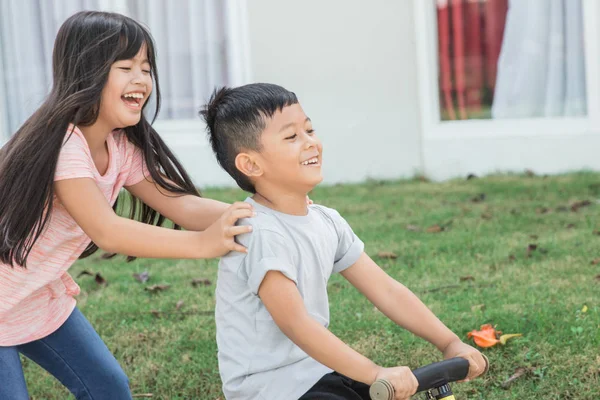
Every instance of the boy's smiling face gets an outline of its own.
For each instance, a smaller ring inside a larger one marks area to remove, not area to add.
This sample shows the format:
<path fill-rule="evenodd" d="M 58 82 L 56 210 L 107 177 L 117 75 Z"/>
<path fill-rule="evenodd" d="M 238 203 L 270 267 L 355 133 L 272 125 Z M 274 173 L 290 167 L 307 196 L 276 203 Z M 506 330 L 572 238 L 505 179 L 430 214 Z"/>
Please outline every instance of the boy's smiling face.
<path fill-rule="evenodd" d="M 311 120 L 307 117 L 299 104 L 292 104 L 275 113 L 272 118 L 266 118 L 266 126 L 261 135 L 261 148 L 259 152 L 251 152 L 247 153 L 253 164 L 249 174 L 259 187 L 261 181 L 273 187 L 287 188 L 292 191 L 303 191 L 308 192 L 322 181 L 322 144 L 314 132 Z M 247 163 L 241 163 L 248 167 Z"/>

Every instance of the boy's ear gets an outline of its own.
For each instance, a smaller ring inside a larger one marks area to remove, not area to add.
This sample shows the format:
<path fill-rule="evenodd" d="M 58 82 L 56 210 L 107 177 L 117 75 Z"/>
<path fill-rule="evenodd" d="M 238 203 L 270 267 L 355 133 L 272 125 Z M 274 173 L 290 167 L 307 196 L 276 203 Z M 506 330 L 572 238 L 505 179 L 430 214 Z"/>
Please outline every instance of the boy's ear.
<path fill-rule="evenodd" d="M 246 153 L 239 153 L 235 159 L 235 165 L 237 169 L 245 175 L 249 177 L 257 177 L 262 175 L 263 171 L 256 158 L 254 155 Z"/>

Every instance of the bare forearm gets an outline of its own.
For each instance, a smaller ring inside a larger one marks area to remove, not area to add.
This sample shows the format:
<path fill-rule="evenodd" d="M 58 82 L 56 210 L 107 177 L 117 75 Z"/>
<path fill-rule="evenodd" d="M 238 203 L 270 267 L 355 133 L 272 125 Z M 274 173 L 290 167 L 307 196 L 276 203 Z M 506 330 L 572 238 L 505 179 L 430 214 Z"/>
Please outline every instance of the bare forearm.
<path fill-rule="evenodd" d="M 380 297 L 376 305 L 380 311 L 397 324 L 424 339 L 435 345 L 438 349 L 442 350 L 452 341 L 458 339 L 457 335 L 448 329 L 427 307 L 414 293 L 398 282 L 390 278 L 387 290 L 384 291 L 385 295 Z"/>
<path fill-rule="evenodd" d="M 220 217 L 230 205 L 216 200 L 187 195 L 182 197 L 177 201 L 181 204 L 177 207 L 174 207 L 167 217 L 180 226 L 189 231 L 202 231 L 206 229 Z"/>
<path fill-rule="evenodd" d="M 202 232 L 182 231 L 145 224 L 125 218 L 115 216 L 115 218 L 108 222 L 104 233 L 96 244 L 105 251 L 137 257 L 148 258 L 206 258 L 206 247 Z"/>
<path fill-rule="evenodd" d="M 326 366 L 357 381 L 363 382 L 371 385 L 374 381 L 379 367 L 369 359 L 357 352 L 347 345 L 328 330 L 308 316 L 301 318 L 293 318 L 294 322 L 287 327 L 282 329 L 288 337 L 311 357 Z"/>

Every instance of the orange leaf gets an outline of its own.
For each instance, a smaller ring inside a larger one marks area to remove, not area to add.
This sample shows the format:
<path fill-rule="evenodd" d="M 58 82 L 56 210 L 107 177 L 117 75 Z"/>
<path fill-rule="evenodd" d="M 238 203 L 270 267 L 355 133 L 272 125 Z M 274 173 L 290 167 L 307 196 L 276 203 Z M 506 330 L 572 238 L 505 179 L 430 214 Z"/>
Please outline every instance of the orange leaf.
<path fill-rule="evenodd" d="M 477 346 L 485 348 L 494 346 L 499 343 L 505 345 L 507 340 L 516 337 L 523 336 L 520 334 L 508 334 L 500 336 L 502 332 L 497 330 L 490 324 L 486 324 L 481 326 L 479 331 L 477 330 L 473 330 L 466 335 L 470 338 L 472 338 Z"/>
<path fill-rule="evenodd" d="M 497 331 L 490 324 L 481 325 L 480 331 L 474 330 L 468 333 L 468 337 L 473 339 L 477 346 L 487 348 L 495 345 L 500 342 L 496 337 Z"/>

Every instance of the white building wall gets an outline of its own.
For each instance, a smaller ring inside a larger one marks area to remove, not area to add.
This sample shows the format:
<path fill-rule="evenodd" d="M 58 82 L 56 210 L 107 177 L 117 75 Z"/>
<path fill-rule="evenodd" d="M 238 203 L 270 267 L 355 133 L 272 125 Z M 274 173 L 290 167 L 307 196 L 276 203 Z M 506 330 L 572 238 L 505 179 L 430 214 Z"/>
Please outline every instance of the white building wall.
<path fill-rule="evenodd" d="M 395 178 L 411 176 L 422 169 L 416 63 L 415 31 L 412 19 L 412 0 L 383 0 L 373 1 L 355 0 L 333 1 L 314 0 L 292 1 L 270 0 L 249 0 L 248 5 L 251 61 L 254 81 L 277 83 L 296 93 L 307 115 L 312 119 L 317 133 L 324 143 L 324 183 L 361 181 L 367 178 Z"/>

